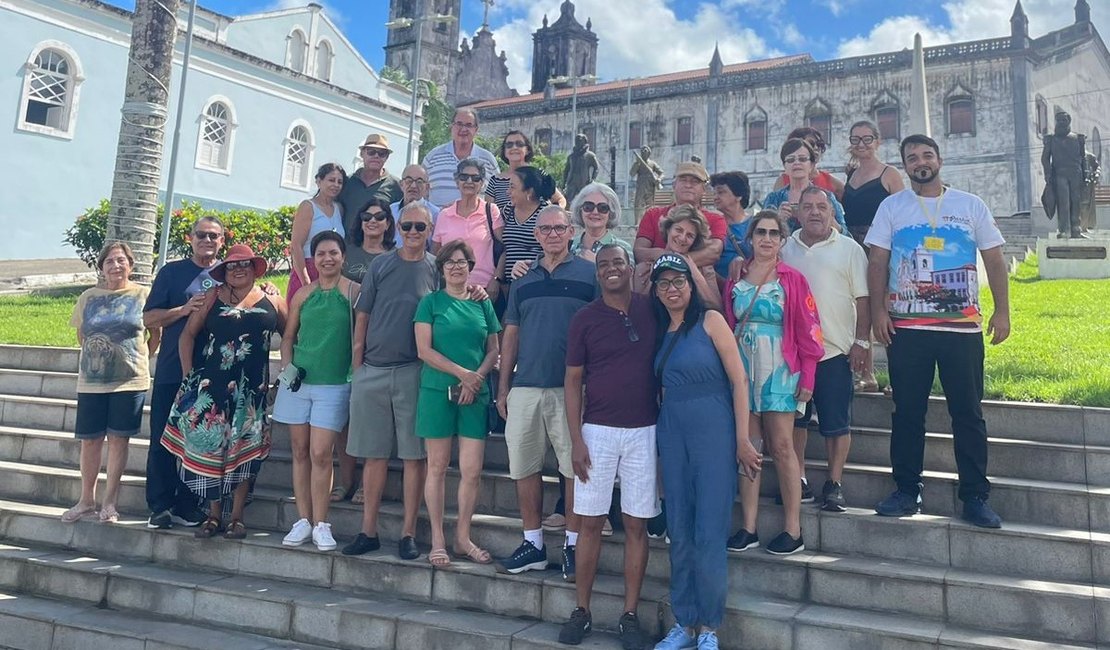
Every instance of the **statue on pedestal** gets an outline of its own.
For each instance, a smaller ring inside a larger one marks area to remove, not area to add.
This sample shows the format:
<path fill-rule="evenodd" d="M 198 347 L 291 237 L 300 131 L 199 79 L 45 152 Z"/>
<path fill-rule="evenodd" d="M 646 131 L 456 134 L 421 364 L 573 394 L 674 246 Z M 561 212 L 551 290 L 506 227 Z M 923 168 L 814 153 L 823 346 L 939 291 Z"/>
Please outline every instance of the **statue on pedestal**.
<path fill-rule="evenodd" d="M 1101 174 L 1099 159 L 1092 153 L 1087 151 L 1085 169 L 1086 174 L 1083 189 L 1083 198 L 1081 204 L 1080 215 L 1081 227 L 1084 232 L 1094 230 L 1097 224 L 1095 192 L 1100 180 Z"/>
<path fill-rule="evenodd" d="M 1056 113 L 1054 134 L 1044 136 L 1044 148 L 1041 159 L 1047 185 L 1042 196 L 1042 203 L 1049 218 L 1057 214 L 1059 238 L 1083 238 L 1080 220 L 1080 207 L 1086 175 L 1085 145 L 1084 136 L 1070 132 L 1071 120 L 1069 113 L 1062 111 Z"/>
<path fill-rule="evenodd" d="M 637 224 L 641 219 L 645 210 L 654 204 L 655 192 L 662 187 L 663 170 L 659 165 L 650 159 L 651 149 L 646 145 L 641 148 L 639 153 L 634 153 L 635 160 L 630 170 L 630 176 L 635 179 L 636 187 L 633 205 Z"/>
<path fill-rule="evenodd" d="M 581 189 L 595 180 L 599 170 L 599 163 L 595 154 L 590 150 L 588 138 L 585 134 L 576 134 L 575 139 L 575 147 L 568 157 L 564 173 L 564 194 L 568 202 L 572 201 Z"/>

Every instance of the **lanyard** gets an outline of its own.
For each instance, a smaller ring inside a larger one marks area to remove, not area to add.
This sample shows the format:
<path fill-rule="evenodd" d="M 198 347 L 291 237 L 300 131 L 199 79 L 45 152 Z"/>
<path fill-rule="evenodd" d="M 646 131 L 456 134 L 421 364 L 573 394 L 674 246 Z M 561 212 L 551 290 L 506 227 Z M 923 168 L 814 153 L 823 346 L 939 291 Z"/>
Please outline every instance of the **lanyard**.
<path fill-rule="evenodd" d="M 942 189 L 941 195 L 937 198 L 936 208 L 934 213 L 930 213 L 927 209 L 924 201 L 922 197 L 915 193 L 915 196 L 919 204 L 921 211 L 929 222 L 929 223 L 935 236 L 937 229 L 937 221 L 941 213 L 942 203 L 946 193 L 946 189 Z"/>

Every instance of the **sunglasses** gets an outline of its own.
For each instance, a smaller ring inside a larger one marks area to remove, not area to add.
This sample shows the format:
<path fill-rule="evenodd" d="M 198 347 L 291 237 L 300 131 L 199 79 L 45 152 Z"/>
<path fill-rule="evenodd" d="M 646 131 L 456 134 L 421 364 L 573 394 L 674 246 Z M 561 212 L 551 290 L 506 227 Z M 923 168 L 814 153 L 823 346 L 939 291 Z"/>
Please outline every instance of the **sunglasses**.
<path fill-rule="evenodd" d="M 207 239 L 208 240 L 215 241 L 221 238 L 223 235 L 222 233 L 208 232 L 195 232 L 191 234 L 194 239 L 203 240 Z"/>
<path fill-rule="evenodd" d="M 654 285 L 659 291 L 666 292 L 672 288 L 680 290 L 687 286 L 688 282 L 687 278 L 684 276 L 680 276 L 670 279 L 658 279 L 654 281 Z"/>
<path fill-rule="evenodd" d="M 407 176 L 401 179 L 402 184 L 426 185 L 428 181 L 422 178 L 416 178 Z"/>
<path fill-rule="evenodd" d="M 797 162 L 803 163 L 807 163 L 811 161 L 811 158 L 807 156 L 789 156 L 783 159 L 785 163 L 790 164 Z"/>
<path fill-rule="evenodd" d="M 869 145 L 876 141 L 876 137 L 869 135 L 864 136 L 853 136 L 849 137 L 849 143 L 854 146 L 860 144 Z"/>
<path fill-rule="evenodd" d="M 595 212 L 605 215 L 610 213 L 610 206 L 606 203 L 596 203 L 587 201 L 582 204 L 581 208 L 582 212 Z"/>
<path fill-rule="evenodd" d="M 253 267 L 253 260 L 240 260 L 238 261 L 231 261 L 225 263 L 225 268 L 228 270 L 244 269 Z"/>
<path fill-rule="evenodd" d="M 503 146 L 507 149 L 527 148 L 527 144 L 522 141 L 505 141 Z"/>
<path fill-rule="evenodd" d="M 390 154 L 390 152 L 383 150 L 371 148 L 363 148 L 363 155 L 368 157 L 387 158 Z"/>
<path fill-rule="evenodd" d="M 470 266 L 468 267 L 473 268 L 474 263 L 469 260 L 465 259 L 449 259 L 443 263 L 444 268 L 461 268 L 465 266 Z"/>
<path fill-rule="evenodd" d="M 418 232 L 424 232 L 428 228 L 428 224 L 424 222 L 411 222 L 405 222 L 400 224 L 400 227 L 403 232 L 409 232 L 414 229 Z"/>
<path fill-rule="evenodd" d="M 480 174 L 474 174 L 458 173 L 455 177 L 457 181 L 464 182 L 481 182 L 484 178 L 484 176 Z"/>
<path fill-rule="evenodd" d="M 781 239 L 783 233 L 778 229 L 756 228 L 753 234 L 753 238 L 770 238 Z"/>
<path fill-rule="evenodd" d="M 633 325 L 628 315 L 623 315 L 623 321 L 628 337 L 629 342 L 635 343 L 639 341 L 640 338 Z"/>
<path fill-rule="evenodd" d="M 553 232 L 558 235 L 562 235 L 566 233 L 570 226 L 561 224 L 559 225 L 549 225 L 537 226 L 537 229 L 541 235 L 546 237 Z"/>
<path fill-rule="evenodd" d="M 381 211 L 373 213 L 369 212 L 365 212 L 361 213 L 360 217 L 363 222 L 372 221 L 370 220 L 379 221 L 384 221 L 388 218 L 385 213 Z"/>

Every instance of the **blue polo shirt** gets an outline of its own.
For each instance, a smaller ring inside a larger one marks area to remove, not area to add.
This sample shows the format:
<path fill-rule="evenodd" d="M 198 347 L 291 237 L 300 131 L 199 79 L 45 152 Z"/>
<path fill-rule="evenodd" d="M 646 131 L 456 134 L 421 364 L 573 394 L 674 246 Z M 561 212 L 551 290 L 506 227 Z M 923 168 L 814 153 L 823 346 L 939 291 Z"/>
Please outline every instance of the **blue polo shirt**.
<path fill-rule="evenodd" d="M 523 276 L 511 284 L 504 320 L 505 324 L 519 326 L 519 341 L 513 387 L 555 388 L 563 386 L 566 366 L 567 336 L 573 316 L 599 294 L 594 263 L 569 254 L 550 274 L 539 262 Z"/>

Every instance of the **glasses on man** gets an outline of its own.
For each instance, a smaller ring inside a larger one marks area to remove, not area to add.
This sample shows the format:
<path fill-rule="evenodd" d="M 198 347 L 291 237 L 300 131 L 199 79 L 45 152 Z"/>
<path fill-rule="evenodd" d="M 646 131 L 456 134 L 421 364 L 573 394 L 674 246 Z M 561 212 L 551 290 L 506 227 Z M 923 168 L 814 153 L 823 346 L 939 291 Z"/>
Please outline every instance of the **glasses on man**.
<path fill-rule="evenodd" d="M 506 140 L 504 143 L 504 147 L 507 149 L 527 148 L 527 144 L 521 140 Z"/>
<path fill-rule="evenodd" d="M 455 127 L 461 129 L 476 129 L 476 124 L 469 122 L 454 121 L 452 124 Z"/>
<path fill-rule="evenodd" d="M 788 164 L 792 164 L 796 162 L 803 163 L 807 163 L 811 161 L 811 158 L 807 156 L 787 156 L 783 161 Z"/>
<path fill-rule="evenodd" d="M 443 263 L 444 268 L 451 268 L 458 269 L 467 266 L 473 269 L 473 264 L 470 260 L 464 259 L 449 259 Z"/>
<path fill-rule="evenodd" d="M 484 176 L 480 174 L 473 174 L 459 173 L 455 175 L 456 180 L 460 182 L 475 182 L 473 183 L 481 182 L 484 178 Z"/>
<path fill-rule="evenodd" d="M 876 141 L 877 138 L 871 135 L 867 135 L 863 136 L 849 136 L 849 142 L 852 146 L 856 146 L 861 144 L 865 145 L 869 145 Z"/>
<path fill-rule="evenodd" d="M 666 292 L 672 288 L 680 290 L 686 287 L 688 283 L 686 276 L 678 276 L 670 279 L 662 278 L 654 281 L 655 286 L 659 291 Z"/>
<path fill-rule="evenodd" d="M 390 154 L 390 152 L 384 150 L 371 148 L 363 148 L 363 154 L 368 157 L 375 158 L 387 158 Z"/>
<path fill-rule="evenodd" d="M 413 222 L 404 222 L 400 224 L 400 227 L 403 232 L 408 232 L 414 229 L 418 232 L 423 232 L 428 228 L 428 224 L 424 222 Z"/>
<path fill-rule="evenodd" d="M 419 186 L 426 185 L 428 181 L 423 178 L 418 178 L 407 176 L 401 179 L 402 184 L 408 184 L 415 185 Z"/>
<path fill-rule="evenodd" d="M 782 234 L 781 230 L 774 228 L 769 229 L 767 228 L 756 228 L 753 233 L 753 238 L 764 238 L 781 239 Z"/>
<path fill-rule="evenodd" d="M 206 240 L 215 241 L 222 237 L 222 233 L 210 232 L 194 232 L 192 235 L 194 239 L 203 240 L 208 239 Z"/>
<path fill-rule="evenodd" d="M 629 316 L 625 314 L 623 318 L 624 325 L 630 342 L 634 343 L 638 342 L 640 338 L 634 327 L 632 322 Z"/>
<path fill-rule="evenodd" d="M 385 221 L 387 217 L 385 213 L 381 211 L 376 212 L 364 212 L 360 214 L 361 221 L 366 222 L 373 220 L 376 221 Z"/>
<path fill-rule="evenodd" d="M 587 201 L 582 204 L 581 208 L 582 212 L 596 212 L 600 214 L 606 215 L 610 213 L 610 208 L 609 204 L 600 202 L 596 203 Z"/>
<path fill-rule="evenodd" d="M 253 260 L 240 260 L 238 261 L 232 261 L 225 263 L 226 270 L 231 270 L 244 269 L 249 268 L 253 266 Z"/>
<path fill-rule="evenodd" d="M 537 229 L 542 236 L 547 236 L 554 232 L 556 235 L 564 235 L 570 227 L 568 225 L 560 224 L 558 225 L 548 225 L 538 226 Z"/>

